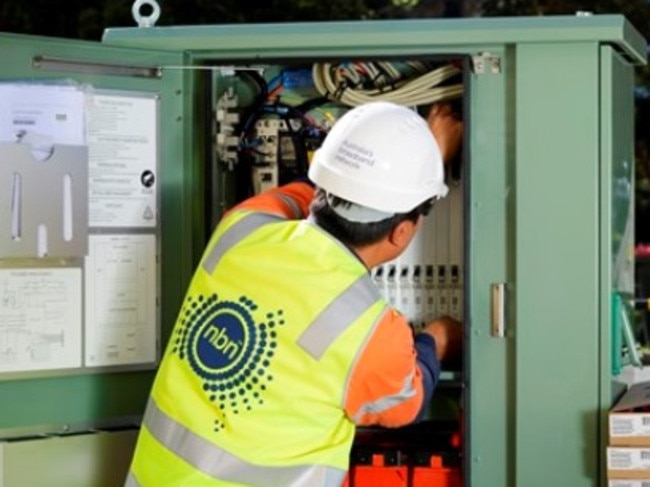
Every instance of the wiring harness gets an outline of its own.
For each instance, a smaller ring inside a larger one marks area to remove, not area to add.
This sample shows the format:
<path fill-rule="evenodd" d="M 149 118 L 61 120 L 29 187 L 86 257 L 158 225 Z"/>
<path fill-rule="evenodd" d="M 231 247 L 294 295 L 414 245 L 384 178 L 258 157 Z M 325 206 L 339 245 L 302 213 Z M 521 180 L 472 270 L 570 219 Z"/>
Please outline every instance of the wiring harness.
<path fill-rule="evenodd" d="M 463 91 L 462 84 L 446 84 L 462 72 L 456 65 L 449 64 L 438 67 L 431 67 L 427 63 L 417 62 L 396 63 L 388 62 L 354 62 L 337 64 L 327 63 L 314 63 L 312 69 L 313 84 L 321 95 L 332 101 L 339 102 L 349 106 L 355 106 L 377 100 L 390 101 L 399 104 L 410 106 L 424 105 L 462 97 Z"/>

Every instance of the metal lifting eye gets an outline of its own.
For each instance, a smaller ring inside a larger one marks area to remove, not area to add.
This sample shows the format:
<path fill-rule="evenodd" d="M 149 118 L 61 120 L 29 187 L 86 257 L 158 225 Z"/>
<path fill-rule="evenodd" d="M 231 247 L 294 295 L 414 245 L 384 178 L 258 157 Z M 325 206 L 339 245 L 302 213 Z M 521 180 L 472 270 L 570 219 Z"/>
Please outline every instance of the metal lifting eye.
<path fill-rule="evenodd" d="M 155 0 L 136 0 L 132 7 L 132 15 L 139 27 L 153 27 L 160 16 L 160 8 L 158 4 Z M 148 15 L 142 15 L 141 10 L 143 6 L 151 7 L 151 13 Z"/>

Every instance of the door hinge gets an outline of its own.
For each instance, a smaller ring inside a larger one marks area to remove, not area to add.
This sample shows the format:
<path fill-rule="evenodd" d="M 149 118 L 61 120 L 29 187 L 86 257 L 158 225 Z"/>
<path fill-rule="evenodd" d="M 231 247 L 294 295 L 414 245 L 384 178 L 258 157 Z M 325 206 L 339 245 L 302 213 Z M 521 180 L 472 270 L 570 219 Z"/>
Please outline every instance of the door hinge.
<path fill-rule="evenodd" d="M 476 74 L 497 74 L 501 73 L 501 58 L 494 54 L 487 52 L 481 52 L 472 56 L 472 71 Z"/>

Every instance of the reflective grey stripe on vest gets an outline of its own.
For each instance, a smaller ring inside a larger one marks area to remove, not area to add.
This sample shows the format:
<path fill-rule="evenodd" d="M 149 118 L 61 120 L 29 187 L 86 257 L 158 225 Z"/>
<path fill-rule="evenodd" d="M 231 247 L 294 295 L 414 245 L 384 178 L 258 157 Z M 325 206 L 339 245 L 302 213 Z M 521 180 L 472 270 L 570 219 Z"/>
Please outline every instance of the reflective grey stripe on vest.
<path fill-rule="evenodd" d="M 242 240 L 251 233 L 264 224 L 274 222 L 286 220 L 287 219 L 277 215 L 262 213 L 252 213 L 245 216 L 231 227 L 227 229 L 214 246 L 210 250 L 208 254 L 203 261 L 202 266 L 207 273 L 212 274 L 217 264 L 225 252 Z"/>
<path fill-rule="evenodd" d="M 315 359 L 320 359 L 330 345 L 353 323 L 374 304 L 381 298 L 378 290 L 367 274 L 364 274 L 326 307 L 302 333 L 296 343 Z"/>
<path fill-rule="evenodd" d="M 358 425 L 365 414 L 377 414 L 396 406 L 414 396 L 417 392 L 413 384 L 413 378 L 415 371 L 413 371 L 405 380 L 401 391 L 393 395 L 385 396 L 373 402 L 362 405 L 352 419 Z"/>
<path fill-rule="evenodd" d="M 252 232 L 263 224 L 278 221 L 286 220 L 287 218 L 283 216 L 264 213 L 251 213 L 240 220 L 224 232 L 217 244 L 204 259 L 202 266 L 210 275 L 214 270 L 217 263 L 225 252 Z M 296 220 L 305 217 L 298 203 L 290 196 L 278 193 L 273 196 L 283 201 L 289 208 Z"/>
<path fill-rule="evenodd" d="M 155 439 L 176 455 L 206 475 L 217 480 L 239 483 L 254 487 L 340 487 L 346 475 L 346 471 L 327 466 L 311 464 L 291 466 L 260 466 L 241 459 L 204 439 L 171 418 L 158 408 L 154 400 L 150 398 L 146 410 L 143 423 Z M 131 475 L 133 483 L 125 485 L 129 487 L 139 485 Z"/>
<path fill-rule="evenodd" d="M 125 482 L 124 487 L 141 487 L 131 471 L 129 471 L 128 475 Z"/>
<path fill-rule="evenodd" d="M 305 330 L 298 339 L 297 344 L 316 359 L 320 359 L 329 346 L 353 323 L 371 306 L 379 300 L 381 296 L 378 290 L 367 274 L 364 274 L 326 307 Z M 221 258 L 228 250 L 264 224 L 283 220 L 285 219 L 276 215 L 261 213 L 252 213 L 245 216 L 231 227 L 227 229 L 204 259 L 202 265 L 205 271 L 211 274 Z M 286 198 L 294 204 L 293 200 Z"/>

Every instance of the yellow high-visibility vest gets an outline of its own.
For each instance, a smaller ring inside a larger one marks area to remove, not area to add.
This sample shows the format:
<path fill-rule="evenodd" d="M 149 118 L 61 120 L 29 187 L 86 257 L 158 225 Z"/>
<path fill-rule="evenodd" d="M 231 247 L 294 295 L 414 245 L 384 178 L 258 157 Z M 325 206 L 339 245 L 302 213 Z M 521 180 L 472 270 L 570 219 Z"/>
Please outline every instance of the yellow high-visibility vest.
<path fill-rule="evenodd" d="M 215 233 L 194 276 L 152 389 L 126 486 L 151 487 L 180 486 L 339 487 L 345 478 L 355 426 L 344 412 L 346 385 L 351 369 L 373 329 L 387 308 L 362 262 L 335 239 L 309 221 L 286 220 L 267 214 L 240 210 L 227 216 Z"/>

